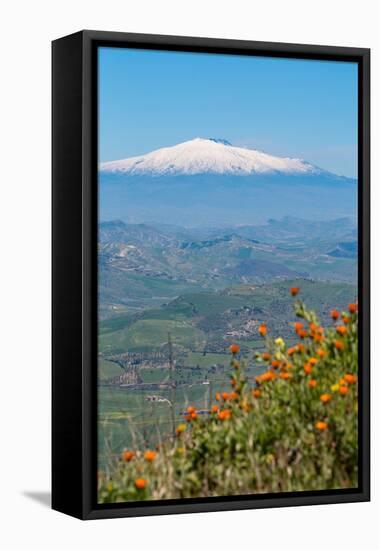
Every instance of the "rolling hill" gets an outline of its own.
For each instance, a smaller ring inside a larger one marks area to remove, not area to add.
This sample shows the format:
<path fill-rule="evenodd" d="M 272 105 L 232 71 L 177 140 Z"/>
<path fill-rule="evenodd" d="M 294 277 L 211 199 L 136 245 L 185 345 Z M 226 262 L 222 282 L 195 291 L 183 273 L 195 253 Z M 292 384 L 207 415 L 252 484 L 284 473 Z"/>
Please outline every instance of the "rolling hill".
<path fill-rule="evenodd" d="M 260 340 L 257 329 L 260 323 L 268 320 L 269 330 L 286 337 L 291 336 L 293 332 L 290 322 L 293 318 L 292 302 L 287 288 L 293 284 L 300 285 L 302 298 L 318 312 L 323 323 L 330 323 L 329 313 L 332 308 L 344 307 L 356 298 L 356 286 L 343 283 L 330 283 L 305 280 L 290 280 L 283 282 L 277 282 L 266 285 L 241 285 L 214 292 L 210 291 L 190 293 L 180 296 L 156 308 L 147 309 L 138 313 L 125 315 L 102 321 L 99 326 L 99 346 L 102 353 L 145 352 L 159 351 L 167 348 L 167 334 L 170 333 L 178 354 L 184 356 L 191 352 L 209 351 L 223 353 L 232 341 L 237 341 L 249 348 L 252 342 Z"/>
<path fill-rule="evenodd" d="M 355 225 L 347 218 L 325 222 L 312 222 L 288 217 L 281 220 L 271 220 L 262 226 L 239 226 L 220 228 L 187 229 L 183 227 L 162 225 L 128 224 L 121 221 L 104 222 L 99 225 L 99 282 L 101 318 L 157 306 L 180 295 L 197 291 L 220 290 L 229 286 L 251 283 L 258 284 L 295 278 L 307 278 L 327 281 L 356 282 Z"/>

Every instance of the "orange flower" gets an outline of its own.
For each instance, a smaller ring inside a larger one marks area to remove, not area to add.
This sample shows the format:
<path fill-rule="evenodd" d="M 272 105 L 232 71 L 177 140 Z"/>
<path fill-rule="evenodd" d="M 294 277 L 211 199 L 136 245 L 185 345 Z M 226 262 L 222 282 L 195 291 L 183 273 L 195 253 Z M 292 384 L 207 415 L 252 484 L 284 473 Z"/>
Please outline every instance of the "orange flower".
<path fill-rule="evenodd" d="M 149 462 L 153 462 L 156 458 L 157 454 L 156 452 L 151 450 L 147 450 L 146 452 L 145 450 L 144 456 L 145 460 Z"/>
<path fill-rule="evenodd" d="M 270 381 L 275 379 L 276 378 L 276 374 L 273 371 L 269 370 L 256 377 L 256 381 L 259 383 Z"/>
<path fill-rule="evenodd" d="M 141 490 L 145 489 L 148 483 L 146 482 L 148 481 L 143 478 L 137 478 L 134 483 L 135 483 L 135 487 L 139 490 Z"/>
<path fill-rule="evenodd" d="M 259 389 L 256 389 L 252 390 L 252 393 L 255 398 L 257 398 L 261 397 L 262 393 Z"/>
<path fill-rule="evenodd" d="M 293 325 L 295 330 L 297 333 L 301 330 L 302 330 L 304 325 L 302 324 L 304 323 L 299 322 L 295 322 Z"/>
<path fill-rule="evenodd" d="M 346 324 L 348 324 L 350 320 L 350 318 L 346 315 L 345 314 L 342 318 L 343 322 Z"/>
<path fill-rule="evenodd" d="M 269 361 L 271 358 L 271 354 L 267 352 L 263 352 L 262 355 L 262 359 L 266 360 L 264 361 Z"/>
<path fill-rule="evenodd" d="M 258 330 L 259 334 L 263 337 L 265 337 L 267 333 L 267 327 L 265 323 L 262 323 L 259 328 Z"/>
<path fill-rule="evenodd" d="M 238 399 L 238 393 L 236 392 L 231 392 L 229 395 L 229 399 L 231 400 L 235 400 Z"/>
<path fill-rule="evenodd" d="M 341 395 L 346 395 L 348 393 L 349 389 L 347 386 L 340 386 L 339 391 Z"/>
<path fill-rule="evenodd" d="M 346 326 L 342 325 L 336 327 L 336 331 L 341 335 L 345 335 L 347 333 L 347 329 Z"/>
<path fill-rule="evenodd" d="M 286 380 L 290 379 L 293 376 L 290 373 L 286 372 L 281 372 L 279 376 L 281 379 Z"/>
<path fill-rule="evenodd" d="M 287 349 L 287 353 L 290 357 L 291 356 L 297 351 L 297 348 L 295 347 L 291 347 Z"/>
<path fill-rule="evenodd" d="M 312 366 L 308 363 L 305 363 L 303 367 L 306 374 L 311 374 L 312 370 Z"/>
<path fill-rule="evenodd" d="M 222 393 L 222 397 L 224 400 L 228 400 L 229 396 L 229 393 L 228 392 L 224 392 Z"/>
<path fill-rule="evenodd" d="M 291 295 L 294 297 L 299 293 L 300 289 L 299 287 L 291 287 L 290 290 Z"/>
<path fill-rule="evenodd" d="M 331 399 L 331 395 L 327 393 L 320 395 L 320 401 L 324 403 L 326 403 L 330 401 Z"/>
<path fill-rule="evenodd" d="M 326 350 L 322 348 L 318 348 L 316 351 L 316 353 L 319 357 L 323 358 L 327 355 L 327 351 Z"/>
<path fill-rule="evenodd" d="M 302 343 L 298 343 L 300 344 L 297 344 L 297 351 L 299 352 L 303 352 L 305 351 L 305 347 Z"/>
<path fill-rule="evenodd" d="M 331 316 L 333 320 L 337 320 L 338 319 L 340 314 L 339 313 L 338 311 L 334 309 L 330 312 L 330 316 Z"/>
<path fill-rule="evenodd" d="M 281 361 L 277 360 L 273 360 L 271 363 L 271 365 L 273 368 L 277 368 L 281 365 Z"/>
<path fill-rule="evenodd" d="M 322 341 L 324 339 L 323 335 L 324 331 L 324 328 L 320 326 L 315 325 L 314 323 L 310 323 L 309 327 L 311 331 L 311 336 L 314 340 L 318 341 Z"/>
<path fill-rule="evenodd" d="M 317 381 L 314 379 L 312 379 L 308 381 L 308 386 L 311 388 L 315 388 L 317 384 Z"/>
<path fill-rule="evenodd" d="M 240 346 L 236 344 L 232 344 L 229 349 L 230 349 L 230 351 L 233 355 L 238 353 L 240 350 Z"/>
<path fill-rule="evenodd" d="M 225 410 L 220 410 L 218 414 L 218 418 L 223 421 L 228 420 L 230 419 L 232 414 L 231 410 L 227 409 L 223 409 Z"/>
<path fill-rule="evenodd" d="M 349 312 L 352 314 L 356 313 L 358 310 L 358 304 L 354 303 L 350 303 L 348 306 Z"/>
<path fill-rule="evenodd" d="M 195 408 L 193 407 L 188 407 L 187 409 L 186 418 L 187 422 L 191 422 L 191 420 L 196 420 L 197 416 L 197 413 Z"/>
<path fill-rule="evenodd" d="M 328 426 L 327 422 L 322 421 L 319 421 L 315 424 L 315 428 L 318 430 L 322 431 L 326 430 Z"/>
<path fill-rule="evenodd" d="M 347 385 L 347 381 L 343 378 L 342 377 L 339 381 L 339 384 L 342 385 Z"/>
<path fill-rule="evenodd" d="M 219 406 L 215 404 L 212 406 L 212 412 L 214 413 L 218 412 L 219 408 Z"/>
<path fill-rule="evenodd" d="M 343 350 L 344 348 L 344 343 L 342 341 L 338 340 L 334 340 L 334 345 L 337 350 Z"/>
<path fill-rule="evenodd" d="M 221 400 L 221 396 L 220 392 L 216 392 L 215 397 L 217 401 L 220 401 Z"/>
<path fill-rule="evenodd" d="M 129 462 L 134 458 L 135 454 L 133 451 L 125 450 L 123 451 L 122 457 L 125 462 Z"/>
<path fill-rule="evenodd" d="M 302 330 L 298 331 L 298 334 L 300 338 L 304 338 L 308 336 L 308 332 L 305 330 Z"/>
<path fill-rule="evenodd" d="M 356 383 L 357 381 L 357 376 L 352 374 L 345 374 L 343 378 L 344 378 L 344 380 L 350 384 Z"/>
<path fill-rule="evenodd" d="M 309 362 L 312 366 L 316 365 L 318 361 L 315 357 L 311 357 L 309 360 Z"/>

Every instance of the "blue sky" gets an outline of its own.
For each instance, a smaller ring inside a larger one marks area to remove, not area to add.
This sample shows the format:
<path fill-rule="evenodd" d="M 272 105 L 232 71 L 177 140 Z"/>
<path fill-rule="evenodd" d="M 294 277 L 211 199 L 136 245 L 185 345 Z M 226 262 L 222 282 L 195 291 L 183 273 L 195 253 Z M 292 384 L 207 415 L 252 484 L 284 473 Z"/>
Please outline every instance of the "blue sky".
<path fill-rule="evenodd" d="M 335 173 L 352 177 L 357 177 L 357 117 L 358 71 L 356 63 L 283 59 L 174 52 L 167 52 L 102 47 L 99 51 L 99 161 L 113 160 L 146 153 L 152 150 L 198 137 L 213 137 L 226 139 L 235 145 L 251 147 L 277 155 L 300 157 Z"/>

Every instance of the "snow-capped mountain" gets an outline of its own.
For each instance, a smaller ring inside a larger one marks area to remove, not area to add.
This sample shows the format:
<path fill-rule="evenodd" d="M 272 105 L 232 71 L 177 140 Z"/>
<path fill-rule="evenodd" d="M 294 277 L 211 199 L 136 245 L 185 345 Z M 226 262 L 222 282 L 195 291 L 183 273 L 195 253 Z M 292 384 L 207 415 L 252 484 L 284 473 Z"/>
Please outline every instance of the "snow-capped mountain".
<path fill-rule="evenodd" d="M 210 139 L 197 138 L 169 147 L 161 148 L 144 155 L 103 163 L 99 166 L 102 173 L 122 173 L 130 175 L 191 175 L 204 174 L 237 175 L 246 176 L 256 174 L 280 173 L 285 174 L 320 174 L 322 170 L 300 159 L 274 156 L 260 151 L 234 146 L 224 139 Z"/>
<path fill-rule="evenodd" d="M 262 223 L 271 218 L 280 219 L 284 216 L 300 216 L 312 220 L 323 220 L 355 215 L 357 196 L 356 180 L 334 175 L 300 159 L 278 157 L 254 150 L 235 147 L 224 140 L 197 138 L 171 147 L 163 148 L 141 156 L 101 164 L 99 172 L 99 200 L 101 221 L 118 219 L 132 223 L 167 223 L 195 227 Z"/>

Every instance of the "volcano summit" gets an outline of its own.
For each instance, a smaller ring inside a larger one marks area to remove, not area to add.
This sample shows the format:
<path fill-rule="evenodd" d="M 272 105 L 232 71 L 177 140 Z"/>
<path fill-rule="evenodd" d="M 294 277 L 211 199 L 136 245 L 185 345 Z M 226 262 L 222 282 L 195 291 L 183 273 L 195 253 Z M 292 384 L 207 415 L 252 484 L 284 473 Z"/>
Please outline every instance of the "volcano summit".
<path fill-rule="evenodd" d="M 197 138 L 171 147 L 162 148 L 144 155 L 101 164 L 100 170 L 105 173 L 121 173 L 131 175 L 177 175 L 220 174 L 239 175 L 244 176 L 260 174 L 280 173 L 287 174 L 318 174 L 323 171 L 300 159 L 280 157 L 271 155 L 255 150 L 234 146 L 224 139 L 207 138 L 209 139 Z"/>

